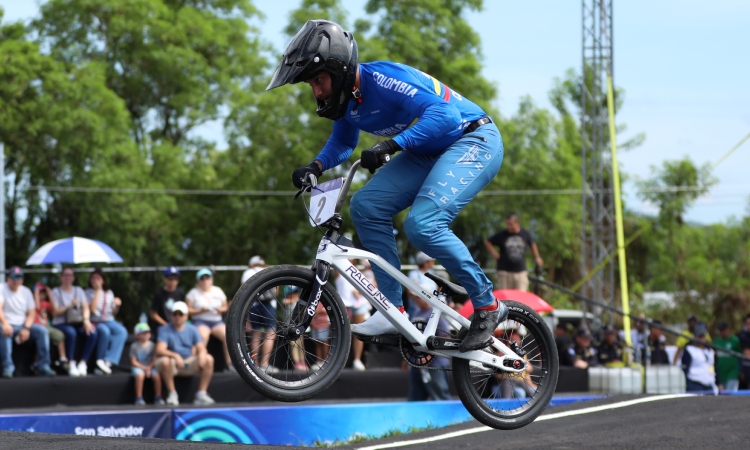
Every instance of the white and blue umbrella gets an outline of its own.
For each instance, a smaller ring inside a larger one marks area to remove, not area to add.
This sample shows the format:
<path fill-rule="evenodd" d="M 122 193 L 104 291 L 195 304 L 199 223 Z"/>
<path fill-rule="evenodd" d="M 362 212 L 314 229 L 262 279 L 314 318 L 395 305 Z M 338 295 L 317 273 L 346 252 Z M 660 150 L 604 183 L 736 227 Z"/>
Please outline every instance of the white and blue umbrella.
<path fill-rule="evenodd" d="M 74 264 L 87 263 L 114 263 L 123 262 L 123 260 L 111 247 L 99 241 L 77 237 L 58 240 L 46 244 L 40 248 L 27 260 L 26 265 L 34 265 L 60 263 L 70 263 Z"/>

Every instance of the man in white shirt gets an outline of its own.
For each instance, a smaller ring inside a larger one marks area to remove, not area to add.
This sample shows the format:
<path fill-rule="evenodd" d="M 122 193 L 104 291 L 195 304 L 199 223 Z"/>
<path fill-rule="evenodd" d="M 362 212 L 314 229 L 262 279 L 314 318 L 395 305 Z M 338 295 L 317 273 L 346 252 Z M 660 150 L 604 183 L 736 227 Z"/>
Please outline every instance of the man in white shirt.
<path fill-rule="evenodd" d="M 425 275 L 427 272 L 431 272 L 435 264 L 435 260 L 423 252 L 420 251 L 415 257 L 418 268 L 409 272 L 408 277 L 419 285 L 424 287 L 430 294 L 437 289 L 436 283 Z M 414 316 L 421 310 L 416 304 L 415 297 L 410 291 L 409 294 L 408 312 L 410 317 Z"/>
<path fill-rule="evenodd" d="M 255 255 L 250 259 L 248 264 L 249 268 L 243 272 L 241 279 L 241 283 L 244 284 L 247 280 L 260 271 L 265 268 L 265 262 L 261 256 Z"/>
<path fill-rule="evenodd" d="M 35 343 L 38 355 L 36 366 L 37 373 L 41 376 L 54 376 L 55 372 L 50 368 L 49 337 L 46 328 L 34 323 L 35 317 L 35 304 L 31 290 L 23 285 L 24 276 L 21 267 L 13 266 L 9 271 L 0 298 L 0 324 L 2 328 L 0 335 L 0 357 L 2 361 L 2 378 L 12 378 L 15 370 L 12 358 L 12 347 L 14 336 L 16 343 L 21 344 L 32 338 Z"/>

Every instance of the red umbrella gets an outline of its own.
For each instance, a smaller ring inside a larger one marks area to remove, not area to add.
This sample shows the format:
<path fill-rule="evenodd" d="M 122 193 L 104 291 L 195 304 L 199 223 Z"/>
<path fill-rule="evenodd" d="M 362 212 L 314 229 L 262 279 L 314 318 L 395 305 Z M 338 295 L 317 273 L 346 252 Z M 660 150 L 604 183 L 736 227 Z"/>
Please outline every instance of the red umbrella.
<path fill-rule="evenodd" d="M 524 291 L 508 289 L 506 290 L 497 290 L 493 291 L 494 297 L 499 300 L 511 300 L 520 302 L 532 308 L 538 313 L 552 312 L 554 308 L 544 300 L 533 293 Z M 458 311 L 463 317 L 468 317 L 473 313 L 474 309 L 471 301 L 467 301 Z"/>

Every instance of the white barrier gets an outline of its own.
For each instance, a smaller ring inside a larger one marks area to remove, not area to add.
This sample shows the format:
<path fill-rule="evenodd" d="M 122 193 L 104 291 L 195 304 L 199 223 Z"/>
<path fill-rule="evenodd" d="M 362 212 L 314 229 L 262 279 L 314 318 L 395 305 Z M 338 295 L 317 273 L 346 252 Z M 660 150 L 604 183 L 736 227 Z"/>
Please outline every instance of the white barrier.
<path fill-rule="evenodd" d="M 649 393 L 667 394 L 672 393 L 682 393 L 686 391 L 686 384 L 684 372 L 680 366 L 650 366 L 646 368 L 646 392 Z"/>
<path fill-rule="evenodd" d="M 642 392 L 641 371 L 639 368 L 615 368 L 591 367 L 588 369 L 589 379 L 589 392 L 611 393 L 626 394 L 636 394 Z"/>

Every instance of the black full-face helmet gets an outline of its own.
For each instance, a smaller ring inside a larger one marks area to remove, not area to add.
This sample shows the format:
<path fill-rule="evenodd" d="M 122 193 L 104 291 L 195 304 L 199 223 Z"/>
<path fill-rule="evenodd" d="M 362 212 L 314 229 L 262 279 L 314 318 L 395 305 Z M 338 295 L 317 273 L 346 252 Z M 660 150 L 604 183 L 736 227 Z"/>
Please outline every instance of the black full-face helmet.
<path fill-rule="evenodd" d="M 342 29 L 341 25 L 325 20 L 309 20 L 292 39 L 284 52 L 282 61 L 276 70 L 266 91 L 290 83 L 298 83 L 312 78 L 322 70 L 330 74 L 332 82 L 332 94 L 328 102 L 317 99 L 317 115 L 337 121 L 345 115 L 349 102 L 352 98 L 352 90 L 355 84 L 358 56 L 357 44 L 351 33 Z"/>

